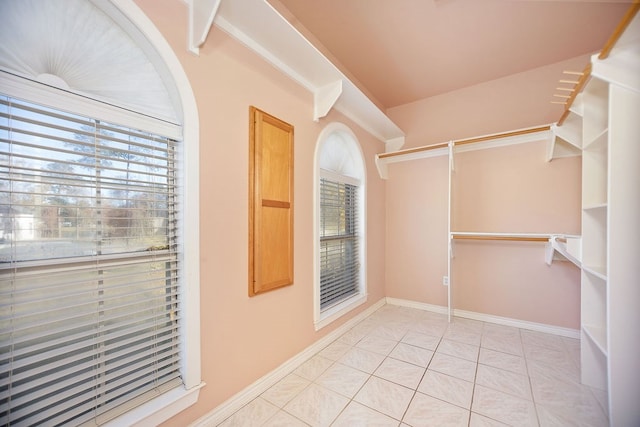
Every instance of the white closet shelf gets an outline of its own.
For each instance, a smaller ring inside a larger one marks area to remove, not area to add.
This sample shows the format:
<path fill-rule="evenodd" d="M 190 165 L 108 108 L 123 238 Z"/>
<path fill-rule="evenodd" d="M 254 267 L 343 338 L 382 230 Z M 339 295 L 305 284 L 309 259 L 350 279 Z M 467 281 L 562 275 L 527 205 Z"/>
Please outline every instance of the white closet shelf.
<path fill-rule="evenodd" d="M 548 265 L 551 265 L 553 261 L 570 261 L 578 267 L 581 267 L 582 250 L 581 243 L 582 241 L 581 236 L 552 235 L 549 240 L 549 244 L 547 246 L 546 258 L 545 260 Z"/>
<path fill-rule="evenodd" d="M 387 165 L 391 163 L 448 155 L 450 145 L 454 148 L 456 153 L 460 152 L 501 147 L 517 144 L 539 141 L 548 139 L 552 125 L 543 125 L 535 127 L 457 140 L 401 150 L 376 154 L 375 161 L 379 174 L 382 179 L 388 179 L 388 174 Z"/>
<path fill-rule="evenodd" d="M 585 142 L 584 149 L 587 150 L 598 151 L 607 149 L 608 135 L 608 128 L 604 128 L 599 134 L 594 137 L 591 141 Z"/>
<path fill-rule="evenodd" d="M 582 155 L 582 150 L 580 146 L 582 139 L 581 125 L 574 126 L 572 125 L 567 125 L 560 127 L 554 124 L 551 129 L 551 133 L 547 145 L 547 155 L 546 160 L 550 161 L 554 159 L 566 157 L 576 157 Z M 577 119 L 567 120 L 567 122 L 572 122 L 581 121 L 581 117 Z"/>
<path fill-rule="evenodd" d="M 547 161 L 564 157 L 580 156 L 582 152 L 583 142 L 583 119 L 585 112 L 582 90 L 590 77 L 591 69 L 591 64 L 588 64 L 581 74 L 579 79 L 572 90 L 570 98 L 567 101 L 564 112 L 556 124 L 552 125 L 551 130 L 551 135 L 547 147 Z"/>
<path fill-rule="evenodd" d="M 607 281 L 607 274 L 606 267 L 602 266 L 584 265 L 582 267 L 583 271 L 592 275 L 604 281 Z"/>
<path fill-rule="evenodd" d="M 554 123 L 551 127 L 550 137 L 547 146 L 547 156 L 546 160 L 550 161 L 557 158 L 581 156 L 582 152 L 582 139 L 583 116 L 582 95 L 580 92 L 576 97 L 571 107 L 567 111 L 566 116 L 562 125 Z"/>
<path fill-rule="evenodd" d="M 200 44 L 204 43 L 210 27 L 214 24 L 267 61 L 313 94 L 313 121 L 320 121 L 333 107 L 352 120 L 376 138 L 385 143 L 385 151 L 398 150 L 404 143 L 405 134 L 386 114 L 380 107 L 322 53 L 272 5 L 265 0 L 235 0 L 231 1 L 207 0 L 190 0 L 191 28 L 191 51 L 196 53 Z"/>
<path fill-rule="evenodd" d="M 591 211 L 606 210 L 608 204 L 605 202 L 601 202 L 603 203 L 595 203 L 582 207 L 583 211 Z"/>
<path fill-rule="evenodd" d="M 607 341 L 606 330 L 603 328 L 597 327 L 590 325 L 582 325 L 582 329 L 587 337 L 592 341 L 601 353 L 606 357 L 608 353 L 607 348 Z"/>

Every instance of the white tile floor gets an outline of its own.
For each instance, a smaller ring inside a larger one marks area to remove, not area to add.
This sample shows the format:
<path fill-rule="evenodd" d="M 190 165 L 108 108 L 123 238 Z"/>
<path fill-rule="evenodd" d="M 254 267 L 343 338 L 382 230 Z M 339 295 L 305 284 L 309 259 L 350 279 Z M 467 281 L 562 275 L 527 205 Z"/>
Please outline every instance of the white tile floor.
<path fill-rule="evenodd" d="M 471 426 L 607 426 L 607 416 L 603 408 L 606 396 L 579 383 L 580 346 L 578 340 L 455 317 L 451 323 L 442 315 L 404 307 L 385 305 L 314 356 L 267 391 L 223 422 L 221 426 Z"/>

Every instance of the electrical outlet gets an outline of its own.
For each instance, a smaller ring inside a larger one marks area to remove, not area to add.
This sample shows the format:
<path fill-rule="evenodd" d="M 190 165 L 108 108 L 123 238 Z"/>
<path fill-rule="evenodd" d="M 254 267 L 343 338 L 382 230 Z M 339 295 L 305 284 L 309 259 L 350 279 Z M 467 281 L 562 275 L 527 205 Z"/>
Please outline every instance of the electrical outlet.
<path fill-rule="evenodd" d="M 449 284 L 449 277 L 447 276 L 443 276 L 442 282 L 443 286 L 448 286 Z"/>

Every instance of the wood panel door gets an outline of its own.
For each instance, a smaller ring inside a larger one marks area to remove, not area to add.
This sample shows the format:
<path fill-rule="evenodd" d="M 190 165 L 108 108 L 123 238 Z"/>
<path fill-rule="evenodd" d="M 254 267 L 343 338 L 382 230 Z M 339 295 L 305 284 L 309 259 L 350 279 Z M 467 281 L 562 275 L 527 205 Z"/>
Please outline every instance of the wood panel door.
<path fill-rule="evenodd" d="M 293 126 L 254 107 L 250 107 L 250 153 L 249 176 L 249 292 L 250 296 L 292 284 L 293 278 Z"/>

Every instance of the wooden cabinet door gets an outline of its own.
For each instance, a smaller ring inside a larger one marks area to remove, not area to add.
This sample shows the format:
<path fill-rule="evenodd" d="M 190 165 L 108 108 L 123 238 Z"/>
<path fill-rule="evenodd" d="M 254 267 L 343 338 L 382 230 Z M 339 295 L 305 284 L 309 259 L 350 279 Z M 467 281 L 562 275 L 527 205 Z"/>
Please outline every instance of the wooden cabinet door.
<path fill-rule="evenodd" d="M 249 176 L 249 295 L 251 296 L 294 283 L 293 282 L 293 126 L 286 123 L 254 107 L 250 107 L 250 153 Z"/>

